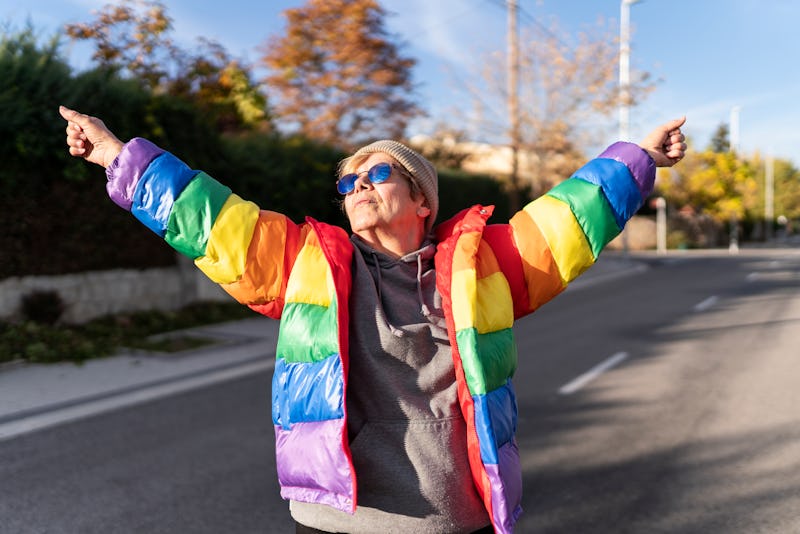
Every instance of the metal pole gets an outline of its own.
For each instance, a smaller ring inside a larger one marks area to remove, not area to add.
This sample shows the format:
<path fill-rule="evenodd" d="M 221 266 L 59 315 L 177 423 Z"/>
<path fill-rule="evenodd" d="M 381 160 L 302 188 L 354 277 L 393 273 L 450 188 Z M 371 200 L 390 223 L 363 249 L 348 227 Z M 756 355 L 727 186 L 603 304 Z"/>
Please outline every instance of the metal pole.
<path fill-rule="evenodd" d="M 765 218 L 764 222 L 765 226 L 765 238 L 768 240 L 772 238 L 772 232 L 774 220 L 774 160 L 773 156 L 769 155 L 766 160 L 765 179 Z"/>
<path fill-rule="evenodd" d="M 729 253 L 732 254 L 738 254 L 739 250 L 738 229 L 738 220 L 733 214 L 730 219 L 730 230 Z"/>
<path fill-rule="evenodd" d="M 629 141 L 630 105 L 631 98 L 630 91 L 630 6 L 640 0 L 621 0 L 620 13 L 620 49 L 619 72 L 619 141 Z M 627 258 L 629 249 L 628 238 L 627 232 L 623 229 L 621 238 L 623 251 L 623 255 Z"/>
<path fill-rule="evenodd" d="M 630 96 L 630 6 L 640 0 L 622 0 L 620 8 L 620 49 L 619 72 L 619 89 L 620 93 L 619 112 L 619 140 L 624 141 L 628 141 L 630 136 L 629 131 L 631 94 Z"/>
<path fill-rule="evenodd" d="M 730 129 L 730 151 L 735 154 L 739 152 L 739 122 L 740 106 L 735 106 L 731 109 L 730 116 L 730 120 L 731 124 Z"/>
<path fill-rule="evenodd" d="M 657 254 L 665 254 L 667 250 L 667 228 L 666 205 L 666 201 L 662 196 L 655 199 L 657 211 L 656 223 L 657 225 Z"/>
<path fill-rule="evenodd" d="M 507 0 L 508 14 L 508 29 L 507 33 L 508 47 L 508 108 L 510 128 L 511 162 L 511 171 L 510 180 L 511 186 L 510 209 L 512 213 L 517 211 L 520 207 L 519 192 L 519 155 L 520 143 L 519 106 L 519 53 L 518 39 L 517 6 L 517 0 Z"/>
<path fill-rule="evenodd" d="M 731 123 L 730 132 L 730 151 L 737 159 L 739 148 L 739 118 L 740 106 L 734 106 L 731 110 L 730 119 Z M 734 254 L 739 252 L 738 221 L 735 215 L 731 215 L 730 224 L 730 229 L 729 252 Z"/>

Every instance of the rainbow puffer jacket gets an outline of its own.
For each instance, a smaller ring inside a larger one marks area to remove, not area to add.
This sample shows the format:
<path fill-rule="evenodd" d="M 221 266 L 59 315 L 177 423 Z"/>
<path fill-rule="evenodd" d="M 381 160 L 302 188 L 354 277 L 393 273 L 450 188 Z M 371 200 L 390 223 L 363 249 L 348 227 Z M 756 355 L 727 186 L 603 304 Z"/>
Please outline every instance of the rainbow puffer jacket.
<path fill-rule="evenodd" d="M 240 302 L 268 316 L 281 319 L 272 389 L 272 412 L 281 495 L 286 499 L 325 504 L 350 513 L 356 509 L 357 483 L 347 436 L 346 412 L 349 312 L 353 247 L 345 230 L 309 219 L 298 225 L 279 213 L 261 210 L 201 171 L 194 170 L 146 140 L 138 138 L 126 144 L 118 158 L 107 168 L 109 196 L 182 253 L 193 258 L 198 267 Z M 515 319 L 533 311 L 560 292 L 595 261 L 603 247 L 614 238 L 652 190 L 656 168 L 651 158 L 637 145 L 617 142 L 566 180 L 515 214 L 508 224 L 486 224 L 493 208 L 475 205 L 436 228 L 437 250 L 435 258 L 437 287 L 443 299 L 458 386 L 458 400 L 468 427 L 468 455 L 474 482 L 497 532 L 511 532 L 521 511 L 521 469 L 515 437 L 517 413 L 512 378 L 518 361 L 512 326 Z"/>

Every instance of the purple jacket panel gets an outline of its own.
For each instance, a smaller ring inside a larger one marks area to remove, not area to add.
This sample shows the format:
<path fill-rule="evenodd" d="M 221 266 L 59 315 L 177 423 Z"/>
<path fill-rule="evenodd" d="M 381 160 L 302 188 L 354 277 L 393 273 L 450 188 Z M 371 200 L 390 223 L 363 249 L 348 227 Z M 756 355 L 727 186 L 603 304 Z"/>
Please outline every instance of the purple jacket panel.
<path fill-rule="evenodd" d="M 641 194 L 642 202 L 652 191 L 654 186 L 655 174 L 655 163 L 651 157 L 642 158 L 642 153 L 646 153 L 642 148 L 635 144 L 626 142 L 616 142 L 608 147 L 603 153 L 598 156 L 600 158 L 612 159 L 624 164 L 629 168 Z"/>
<path fill-rule="evenodd" d="M 119 206 L 130 212 L 136 187 L 143 173 L 154 159 L 165 151 L 144 138 L 134 138 L 123 146 L 122 150 L 115 160 L 106 168 L 107 182 L 107 191 L 111 199 Z"/>

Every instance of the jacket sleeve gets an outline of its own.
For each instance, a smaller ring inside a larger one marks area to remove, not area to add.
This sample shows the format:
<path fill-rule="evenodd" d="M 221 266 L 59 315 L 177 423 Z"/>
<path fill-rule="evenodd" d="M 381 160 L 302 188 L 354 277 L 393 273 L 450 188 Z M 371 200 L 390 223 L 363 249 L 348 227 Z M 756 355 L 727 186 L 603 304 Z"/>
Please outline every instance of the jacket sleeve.
<path fill-rule="evenodd" d="M 528 294 L 522 296 L 523 306 L 515 305 L 515 316 L 531 312 L 555 296 L 596 261 L 603 248 L 623 230 L 625 224 L 641 206 L 652 190 L 655 177 L 655 164 L 648 154 L 635 144 L 620 142 L 612 145 L 599 156 L 582 167 L 570 178 L 526 206 L 510 220 L 511 239 L 520 255 L 522 266 L 521 284 Z"/>
<path fill-rule="evenodd" d="M 272 317 L 280 317 L 289 271 L 308 230 L 307 225 L 296 225 L 285 216 L 274 212 L 261 210 L 254 203 L 244 200 L 204 172 L 191 169 L 179 159 L 142 138 L 135 138 L 126 144 L 117 158 L 106 170 L 108 179 L 107 190 L 113 201 L 127 210 L 179 252 L 191 258 L 203 272 L 240 302 Z"/>

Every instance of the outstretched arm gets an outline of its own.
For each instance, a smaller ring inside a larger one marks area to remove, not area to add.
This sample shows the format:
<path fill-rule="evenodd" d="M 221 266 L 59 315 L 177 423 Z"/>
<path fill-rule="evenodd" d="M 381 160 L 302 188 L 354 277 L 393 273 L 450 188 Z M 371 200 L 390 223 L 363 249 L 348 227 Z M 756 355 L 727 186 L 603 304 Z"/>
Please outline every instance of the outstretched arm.
<path fill-rule="evenodd" d="M 68 123 L 66 131 L 69 151 L 72 156 L 81 157 L 90 162 L 106 167 L 110 165 L 121 151 L 124 144 L 106 127 L 102 120 L 86 115 L 60 105 L 59 111 L 61 115 Z"/>
<path fill-rule="evenodd" d="M 106 168 L 107 189 L 112 200 L 132 214 L 179 252 L 191 258 L 205 274 L 240 302 L 263 314 L 276 318 L 282 313 L 290 270 L 310 231 L 309 225 L 297 225 L 279 213 L 259 210 L 258 205 L 243 200 L 203 171 L 193 170 L 179 159 L 143 138 L 135 138 L 123 144 L 101 120 L 61 106 L 59 112 L 67 122 L 67 143 L 70 154 Z"/>
<path fill-rule="evenodd" d="M 687 118 L 684 117 L 667 122 L 655 129 L 638 145 L 649 154 L 658 167 L 670 167 L 674 165 L 684 157 L 687 146 L 685 143 L 685 137 L 681 131 L 681 127 L 685 122 Z"/>
<path fill-rule="evenodd" d="M 686 118 L 681 118 L 666 123 L 656 128 L 639 144 L 624 142 L 614 143 L 599 156 L 576 171 L 572 176 L 529 204 L 511 219 L 510 225 L 514 246 L 522 259 L 521 286 L 527 289 L 527 301 L 514 308 L 517 316 L 533 310 L 553 297 L 595 262 L 604 247 L 621 232 L 627 222 L 639 208 L 652 190 L 657 166 L 667 167 L 675 164 L 683 158 L 686 150 L 685 138 L 681 130 Z M 514 293 L 524 295 L 526 291 L 522 290 Z"/>

